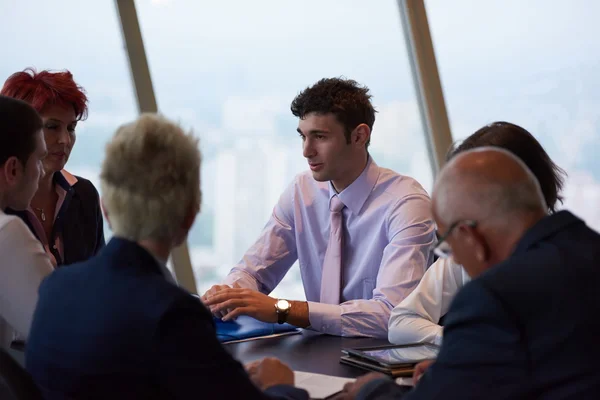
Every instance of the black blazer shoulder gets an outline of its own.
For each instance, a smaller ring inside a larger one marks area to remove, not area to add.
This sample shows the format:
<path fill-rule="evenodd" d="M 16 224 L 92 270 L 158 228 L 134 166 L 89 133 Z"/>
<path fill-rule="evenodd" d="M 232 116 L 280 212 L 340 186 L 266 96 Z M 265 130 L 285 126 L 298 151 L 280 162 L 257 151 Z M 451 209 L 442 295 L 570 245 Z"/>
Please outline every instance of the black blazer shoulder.
<path fill-rule="evenodd" d="M 104 230 L 104 225 L 98 192 L 92 182 L 82 177 L 76 176 L 77 182 L 71 187 L 72 191 L 72 196 L 69 203 L 59 211 L 59 215 L 64 211 L 62 224 L 60 228 L 62 232 L 64 244 L 64 258 L 63 263 L 67 265 L 77 262 L 86 260 L 96 254 L 105 245 Z"/>

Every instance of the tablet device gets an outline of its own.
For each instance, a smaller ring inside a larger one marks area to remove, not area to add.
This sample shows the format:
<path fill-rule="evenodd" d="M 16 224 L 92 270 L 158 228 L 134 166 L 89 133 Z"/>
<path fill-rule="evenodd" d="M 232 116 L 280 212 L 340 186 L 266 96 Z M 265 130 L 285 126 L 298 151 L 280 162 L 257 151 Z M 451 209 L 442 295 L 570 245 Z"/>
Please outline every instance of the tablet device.
<path fill-rule="evenodd" d="M 435 359 L 439 351 L 439 346 L 427 343 L 417 343 L 419 344 L 391 345 L 350 349 L 343 349 L 342 352 L 350 356 L 370 361 L 387 368 L 394 368 L 413 365 L 426 360 Z"/>
<path fill-rule="evenodd" d="M 394 378 L 403 377 L 412 377 L 414 373 L 414 365 L 391 368 L 387 368 L 375 363 L 365 359 L 346 355 L 340 358 L 340 363 L 363 369 L 363 370 L 380 372 L 388 375 Z"/>

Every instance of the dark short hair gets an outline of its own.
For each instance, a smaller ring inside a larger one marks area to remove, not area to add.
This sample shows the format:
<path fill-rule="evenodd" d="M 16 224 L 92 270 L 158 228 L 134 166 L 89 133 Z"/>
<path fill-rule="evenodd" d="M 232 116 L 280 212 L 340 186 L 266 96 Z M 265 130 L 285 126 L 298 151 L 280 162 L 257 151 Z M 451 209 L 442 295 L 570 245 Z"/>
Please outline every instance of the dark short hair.
<path fill-rule="evenodd" d="M 498 147 L 509 151 L 521 159 L 536 177 L 538 181 L 550 212 L 555 212 L 559 202 L 563 203 L 563 198 L 560 194 L 563 188 L 565 179 L 567 174 L 564 170 L 555 164 L 535 137 L 525 129 L 515 124 L 500 121 L 492 123 L 481 128 L 449 151 L 447 158 L 449 160 L 461 152 L 484 146 Z"/>
<path fill-rule="evenodd" d="M 18 158 L 25 166 L 29 158 L 36 148 L 36 141 L 35 134 L 39 132 L 43 126 L 42 119 L 32 106 L 24 101 L 4 96 L 0 96 L 0 165 L 3 165 L 9 158 L 14 156 Z"/>
<path fill-rule="evenodd" d="M 312 86 L 305 89 L 297 95 L 291 104 L 292 114 L 303 120 L 309 113 L 325 114 L 332 113 L 343 126 L 347 142 L 350 143 L 351 132 L 359 125 L 365 123 L 372 131 L 375 120 L 375 110 L 370 100 L 371 96 L 367 87 L 359 85 L 356 81 L 342 78 L 323 78 Z M 370 138 L 366 145 L 369 146 Z"/>

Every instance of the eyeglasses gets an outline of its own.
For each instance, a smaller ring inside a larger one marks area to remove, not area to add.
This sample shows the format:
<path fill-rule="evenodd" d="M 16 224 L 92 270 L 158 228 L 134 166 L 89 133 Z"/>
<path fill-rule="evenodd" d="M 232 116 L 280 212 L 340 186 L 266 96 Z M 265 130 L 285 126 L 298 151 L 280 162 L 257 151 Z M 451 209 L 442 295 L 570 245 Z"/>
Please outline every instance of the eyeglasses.
<path fill-rule="evenodd" d="M 448 245 L 447 239 L 455 228 L 461 225 L 466 225 L 474 229 L 477 225 L 477 222 L 473 220 L 459 220 L 450 225 L 449 229 L 442 235 L 438 237 L 438 242 L 433 249 L 434 254 L 441 258 L 449 258 L 452 254 L 452 250 L 449 244 Z"/>

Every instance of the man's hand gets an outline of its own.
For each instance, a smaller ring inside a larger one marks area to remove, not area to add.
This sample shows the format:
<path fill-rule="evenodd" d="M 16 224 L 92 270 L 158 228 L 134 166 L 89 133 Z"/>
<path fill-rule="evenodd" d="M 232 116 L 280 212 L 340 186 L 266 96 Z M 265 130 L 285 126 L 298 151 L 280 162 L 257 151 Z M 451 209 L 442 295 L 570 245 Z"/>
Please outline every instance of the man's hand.
<path fill-rule="evenodd" d="M 264 359 L 247 364 L 245 367 L 253 383 L 263 391 L 272 386 L 283 384 L 294 385 L 294 375 L 291 369 L 285 364 L 275 358 L 264 358 Z"/>
<path fill-rule="evenodd" d="M 207 299 L 212 296 L 226 289 L 231 289 L 231 287 L 227 285 L 213 285 L 210 289 L 206 291 L 204 295 L 201 298 L 202 302 L 206 304 Z M 229 310 L 225 310 L 217 313 L 212 313 L 217 317 L 222 318 L 226 315 Z M 233 287 L 238 287 L 240 286 L 236 284 L 235 283 Z"/>
<path fill-rule="evenodd" d="M 214 315 L 224 314 L 222 321 L 232 320 L 241 315 L 247 315 L 264 322 L 277 322 L 277 315 L 275 307 L 276 299 L 251 289 L 233 288 L 226 287 L 226 288 L 217 290 L 215 294 L 206 296 L 204 303 Z"/>
<path fill-rule="evenodd" d="M 206 291 L 204 295 L 200 298 L 204 301 L 209 297 L 214 295 L 226 289 L 232 288 L 228 285 L 215 285 L 210 288 L 210 289 Z"/>
<path fill-rule="evenodd" d="M 414 385 L 416 385 L 418 381 L 425 372 L 435 361 L 436 360 L 426 360 L 416 365 L 415 368 L 413 375 L 413 381 Z"/>
<path fill-rule="evenodd" d="M 351 400 L 356 398 L 356 396 L 362 387 L 368 383 L 374 380 L 385 378 L 389 378 L 389 376 L 377 372 L 373 372 L 357 378 L 355 382 L 349 383 L 345 385 L 343 390 L 332 399 L 337 400 Z"/>

